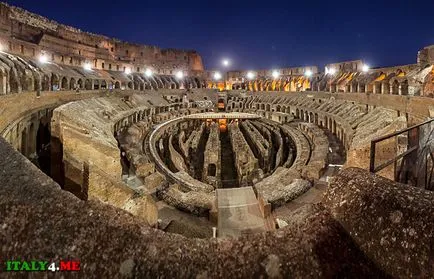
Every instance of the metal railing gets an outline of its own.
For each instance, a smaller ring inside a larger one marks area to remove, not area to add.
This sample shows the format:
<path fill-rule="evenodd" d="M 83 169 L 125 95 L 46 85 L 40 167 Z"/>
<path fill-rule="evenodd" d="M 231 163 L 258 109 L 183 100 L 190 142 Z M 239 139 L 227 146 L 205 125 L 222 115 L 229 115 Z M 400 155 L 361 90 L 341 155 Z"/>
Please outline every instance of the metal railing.
<path fill-rule="evenodd" d="M 392 175 L 395 181 L 417 187 L 424 188 L 428 190 L 434 190 L 433 174 L 434 168 L 434 118 L 424 122 L 397 132 L 377 138 L 371 141 L 370 158 L 370 172 L 375 173 L 382 171 L 382 174 L 387 174 Z M 379 157 L 384 160 L 378 163 Z"/>

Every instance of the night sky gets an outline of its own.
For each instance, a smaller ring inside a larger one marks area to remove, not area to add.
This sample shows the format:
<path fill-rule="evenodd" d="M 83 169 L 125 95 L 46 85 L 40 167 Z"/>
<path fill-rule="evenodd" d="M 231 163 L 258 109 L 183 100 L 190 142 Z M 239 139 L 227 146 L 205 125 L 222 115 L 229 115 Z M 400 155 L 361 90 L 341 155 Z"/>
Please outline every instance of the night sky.
<path fill-rule="evenodd" d="M 122 40 L 168 48 L 194 49 L 201 53 L 206 69 L 219 69 L 222 58 L 227 57 L 233 61 L 231 69 L 268 69 L 279 67 L 317 65 L 321 67 L 328 63 L 357 59 L 363 59 L 372 66 L 389 66 L 416 63 L 417 51 L 423 47 L 434 43 L 434 1 L 386 1 L 382 0 L 370 1 L 305 1 L 233 1 L 219 0 L 183 1 L 157 0 L 153 1 L 85 0 L 30 0 L 20 1 L 7 1 L 7 2 L 63 23 L 91 32 L 118 38 Z"/>

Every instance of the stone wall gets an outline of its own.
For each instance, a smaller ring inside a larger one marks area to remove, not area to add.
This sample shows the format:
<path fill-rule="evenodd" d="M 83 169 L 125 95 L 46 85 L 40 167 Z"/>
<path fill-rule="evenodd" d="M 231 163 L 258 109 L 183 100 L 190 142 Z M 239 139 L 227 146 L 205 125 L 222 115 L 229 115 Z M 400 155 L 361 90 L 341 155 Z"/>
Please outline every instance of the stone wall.
<path fill-rule="evenodd" d="M 180 70 L 191 75 L 203 72 L 202 58 L 195 50 L 163 49 L 156 46 L 141 45 L 125 42 L 99 35 L 88 33 L 73 27 L 64 25 L 22 9 L 1 2 L 0 9 L 2 16 L 0 22 L 0 37 L 5 48 L 12 53 L 28 57 L 37 60 L 40 55 L 45 53 L 49 58 L 53 62 L 65 65 L 82 66 L 86 63 L 90 63 L 94 69 L 117 71 L 123 71 L 127 68 L 134 72 L 144 72 L 146 68 L 150 68 L 156 73 L 168 75 L 173 75 Z"/>
<path fill-rule="evenodd" d="M 234 154 L 235 164 L 237 171 L 239 183 L 240 186 L 249 185 L 254 181 L 258 179 L 262 178 L 263 174 L 259 167 L 258 161 L 255 157 L 250 148 L 239 128 L 238 123 L 228 125 L 228 128 L 232 147 Z"/>
<path fill-rule="evenodd" d="M 80 274 L 90 277 L 152 276 L 177 277 L 205 276 L 213 277 L 254 276 L 320 278 L 360 276 L 366 278 L 388 276 L 384 272 L 398 278 L 413 277 L 428 278 L 433 272 L 432 257 L 433 221 L 431 214 L 419 214 L 423 212 L 430 212 L 434 209 L 432 193 L 399 185 L 377 176 L 371 176 L 364 171 L 349 169 L 342 171 L 330 185 L 324 201 L 326 207 L 319 205 L 311 206 L 289 217 L 292 225 L 271 233 L 245 236 L 238 239 L 216 240 L 187 239 L 181 236 L 154 230 L 143 224 L 141 220 L 122 210 L 96 201 L 85 202 L 64 191 L 0 138 L 0 155 L 5 159 L 0 161 L 0 180 L 3 186 L 0 190 L 0 213 L 3 222 L 0 228 L 0 246 L 4 248 L 4 258 L 77 258 L 82 262 Z M 366 206 L 369 211 L 359 209 Z M 112 264 L 106 265 L 108 258 Z"/>
<path fill-rule="evenodd" d="M 206 183 L 210 184 L 217 188 L 221 185 L 221 155 L 220 132 L 218 124 L 212 121 L 209 127 L 209 134 L 205 149 L 204 156 L 203 172 L 202 173 L 203 177 L 202 180 Z"/>

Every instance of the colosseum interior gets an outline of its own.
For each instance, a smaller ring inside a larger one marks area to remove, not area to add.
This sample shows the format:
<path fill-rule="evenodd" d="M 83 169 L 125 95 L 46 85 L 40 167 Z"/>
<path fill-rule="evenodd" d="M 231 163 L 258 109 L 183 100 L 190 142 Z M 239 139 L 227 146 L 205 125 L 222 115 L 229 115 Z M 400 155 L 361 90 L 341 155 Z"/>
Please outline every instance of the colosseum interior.
<path fill-rule="evenodd" d="M 431 277 L 434 273 L 434 185 L 432 179 L 434 157 L 431 149 L 434 109 L 434 46 L 424 47 L 415 56 L 416 64 L 379 68 L 365 69 L 361 60 L 330 64 L 321 70 L 317 66 L 280 69 L 278 78 L 269 71 L 229 71 L 221 82 L 213 80 L 214 71 L 205 71 L 201 57 L 196 51 L 133 44 L 78 30 L 2 2 L 0 9 L 0 155 L 0 239 L 3 259 L 80 260 L 80 273 L 97 278 L 146 277 L 217 278 L 221 277 L 332 278 L 339 277 L 386 278 Z"/>

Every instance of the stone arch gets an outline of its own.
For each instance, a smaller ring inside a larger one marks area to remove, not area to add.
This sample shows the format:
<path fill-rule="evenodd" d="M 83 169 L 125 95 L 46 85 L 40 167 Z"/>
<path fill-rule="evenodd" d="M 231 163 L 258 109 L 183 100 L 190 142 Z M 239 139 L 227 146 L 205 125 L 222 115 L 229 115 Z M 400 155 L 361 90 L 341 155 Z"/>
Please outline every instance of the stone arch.
<path fill-rule="evenodd" d="M 78 79 L 77 84 L 77 85 L 79 89 L 83 89 L 84 88 L 84 84 L 82 79 Z"/>
<path fill-rule="evenodd" d="M 69 82 L 69 88 L 70 90 L 74 90 L 76 85 L 76 82 L 74 78 L 71 78 Z"/>
<path fill-rule="evenodd" d="M 358 85 L 358 92 L 361 93 L 365 93 L 366 89 L 366 84 L 361 82 L 359 82 Z"/>
<path fill-rule="evenodd" d="M 127 84 L 128 89 L 133 89 L 133 85 L 134 86 L 132 81 L 129 81 Z"/>
<path fill-rule="evenodd" d="M 63 91 L 64 90 L 68 89 L 68 79 L 66 77 L 62 77 L 60 85 L 60 87 Z"/>
<path fill-rule="evenodd" d="M 100 80 L 94 80 L 93 89 L 95 90 L 99 90 L 100 88 Z"/>
<path fill-rule="evenodd" d="M 395 95 L 399 95 L 399 83 L 397 79 L 395 79 L 392 81 L 391 88 L 391 94 Z"/>
<path fill-rule="evenodd" d="M 50 78 L 49 76 L 44 74 L 41 79 L 41 90 L 44 91 L 49 91 L 50 89 Z"/>
<path fill-rule="evenodd" d="M 92 81 L 90 79 L 86 79 L 85 82 L 85 88 L 86 90 L 90 90 L 94 89 L 92 87 Z"/>
<path fill-rule="evenodd" d="M 408 80 L 405 80 L 401 82 L 400 85 L 400 89 L 401 95 L 408 95 L 409 91 L 409 89 Z"/>
<path fill-rule="evenodd" d="M 51 81 L 51 88 L 54 92 L 54 90 L 58 90 L 60 85 L 59 77 L 56 74 L 52 74 Z"/>
<path fill-rule="evenodd" d="M 379 94 L 383 94 L 382 89 L 382 83 L 380 82 L 374 82 L 374 93 Z"/>

